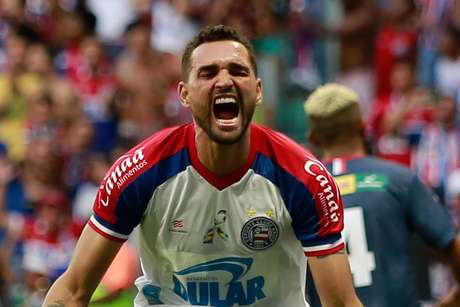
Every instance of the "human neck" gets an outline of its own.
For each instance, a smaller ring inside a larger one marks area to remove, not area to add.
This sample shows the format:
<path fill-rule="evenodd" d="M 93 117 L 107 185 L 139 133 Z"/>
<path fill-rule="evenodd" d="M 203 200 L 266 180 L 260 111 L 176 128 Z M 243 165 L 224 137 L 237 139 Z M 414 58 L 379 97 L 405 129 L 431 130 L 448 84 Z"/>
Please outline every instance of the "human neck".
<path fill-rule="evenodd" d="M 324 154 L 323 157 L 324 160 L 327 160 L 339 157 L 348 156 L 361 156 L 366 154 L 365 148 L 363 143 L 361 139 L 355 139 L 348 142 L 334 145 L 333 145 L 323 149 Z"/>
<path fill-rule="evenodd" d="M 241 139 L 241 140 L 234 144 L 226 145 L 217 143 L 209 138 L 205 131 L 198 128 L 196 131 L 195 139 L 197 152 L 199 161 L 210 171 L 216 175 L 221 176 L 229 174 L 237 170 L 246 163 L 249 155 L 250 145 L 250 127 Z"/>

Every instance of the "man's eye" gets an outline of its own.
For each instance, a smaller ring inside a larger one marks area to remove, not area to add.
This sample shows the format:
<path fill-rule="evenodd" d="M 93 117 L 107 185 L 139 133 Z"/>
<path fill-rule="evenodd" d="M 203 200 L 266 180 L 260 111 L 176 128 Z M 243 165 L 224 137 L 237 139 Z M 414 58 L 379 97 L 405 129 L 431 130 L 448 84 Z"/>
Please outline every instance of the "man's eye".
<path fill-rule="evenodd" d="M 213 76 L 214 74 L 212 72 L 208 71 L 203 71 L 199 73 L 199 77 L 204 78 L 209 78 Z"/>
<path fill-rule="evenodd" d="M 234 75 L 239 76 L 247 76 L 248 74 L 249 73 L 245 70 L 236 70 L 238 71 L 234 72 Z"/>
<path fill-rule="evenodd" d="M 249 71 L 245 69 L 240 68 L 236 68 L 231 70 L 231 74 L 235 76 L 245 76 L 249 75 Z"/>

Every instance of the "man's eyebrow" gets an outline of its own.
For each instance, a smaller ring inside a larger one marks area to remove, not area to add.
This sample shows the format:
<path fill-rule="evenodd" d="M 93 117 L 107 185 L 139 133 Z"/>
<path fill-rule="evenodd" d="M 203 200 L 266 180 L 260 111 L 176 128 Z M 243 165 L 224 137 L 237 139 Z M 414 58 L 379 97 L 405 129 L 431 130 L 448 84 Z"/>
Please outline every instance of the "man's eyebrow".
<path fill-rule="evenodd" d="M 198 73 L 199 72 L 204 71 L 211 71 L 216 70 L 218 69 L 218 65 L 216 64 L 207 64 L 209 65 L 204 65 L 197 68 Z"/>
<path fill-rule="evenodd" d="M 250 71 L 250 67 L 244 64 L 239 63 L 235 62 L 232 62 L 228 64 L 228 68 L 231 69 L 242 70 L 246 71 Z M 217 64 L 207 64 L 205 65 L 199 66 L 197 69 L 198 72 L 205 71 L 214 71 L 219 69 L 219 65 Z"/>
<path fill-rule="evenodd" d="M 229 68 L 232 69 L 243 70 L 249 72 L 251 68 L 246 65 L 238 63 L 232 62 L 233 63 L 229 63 Z"/>

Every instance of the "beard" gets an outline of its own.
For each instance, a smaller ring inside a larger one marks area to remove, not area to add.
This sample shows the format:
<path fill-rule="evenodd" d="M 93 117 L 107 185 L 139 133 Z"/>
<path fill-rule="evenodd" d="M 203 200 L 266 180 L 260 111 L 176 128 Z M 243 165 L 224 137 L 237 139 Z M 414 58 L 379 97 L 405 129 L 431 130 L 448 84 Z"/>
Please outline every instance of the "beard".
<path fill-rule="evenodd" d="M 253 115 L 255 111 L 255 107 L 249 110 L 243 110 L 244 102 L 240 107 L 240 112 L 242 112 L 242 119 L 243 121 L 239 133 L 232 137 L 229 137 L 226 132 L 222 133 L 216 132 L 213 131 L 211 120 L 212 116 L 212 111 L 208 110 L 204 116 L 197 116 L 193 115 L 195 122 L 207 135 L 212 141 L 218 144 L 223 145 L 232 145 L 239 142 L 245 134 L 252 120 Z"/>
<path fill-rule="evenodd" d="M 232 145 L 239 142 L 245 134 L 248 128 L 252 118 L 252 114 L 248 120 L 247 118 L 243 119 L 243 125 L 241 129 L 237 135 L 231 138 L 221 135 L 217 133 L 213 132 L 212 128 L 208 121 L 201 118 L 195 118 L 196 123 L 207 135 L 212 141 L 218 144 L 223 145 Z"/>

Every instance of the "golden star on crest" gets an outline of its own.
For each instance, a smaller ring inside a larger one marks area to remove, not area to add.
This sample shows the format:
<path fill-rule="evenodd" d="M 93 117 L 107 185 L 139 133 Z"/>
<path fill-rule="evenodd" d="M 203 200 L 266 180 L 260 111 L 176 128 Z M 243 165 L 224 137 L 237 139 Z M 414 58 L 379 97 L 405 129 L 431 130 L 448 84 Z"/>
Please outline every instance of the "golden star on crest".
<path fill-rule="evenodd" d="M 265 211 L 265 214 L 270 218 L 272 218 L 274 215 L 274 213 L 272 209 L 268 209 L 270 210 Z"/>
<path fill-rule="evenodd" d="M 254 217 L 256 214 L 257 212 L 253 209 L 255 208 L 249 208 L 247 212 L 248 217 Z"/>

